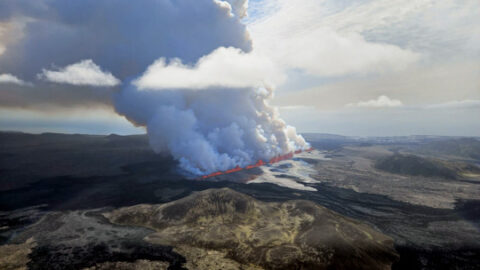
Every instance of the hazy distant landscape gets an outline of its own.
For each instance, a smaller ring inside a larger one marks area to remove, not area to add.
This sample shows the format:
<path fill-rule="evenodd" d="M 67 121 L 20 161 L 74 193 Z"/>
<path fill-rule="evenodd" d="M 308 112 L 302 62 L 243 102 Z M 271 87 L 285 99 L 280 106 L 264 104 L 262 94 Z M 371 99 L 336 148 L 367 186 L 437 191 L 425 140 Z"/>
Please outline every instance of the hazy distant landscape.
<path fill-rule="evenodd" d="M 150 149 L 146 136 L 34 134 L 2 132 L 0 143 L 0 254 L 0 269 L 27 266 L 31 269 L 82 269 L 115 269 L 121 267 L 133 267 L 163 269 L 291 269 L 295 267 L 345 269 L 384 269 L 392 265 L 392 269 L 475 269 L 480 259 L 480 177 L 479 160 L 475 150 L 480 144 L 479 138 L 420 136 L 396 137 L 349 137 L 321 134 L 303 134 L 316 150 L 273 165 L 202 180 L 184 178 L 172 159 L 154 154 Z M 350 254 L 362 254 L 357 258 Z M 323 246 L 327 242 L 336 244 Z"/>

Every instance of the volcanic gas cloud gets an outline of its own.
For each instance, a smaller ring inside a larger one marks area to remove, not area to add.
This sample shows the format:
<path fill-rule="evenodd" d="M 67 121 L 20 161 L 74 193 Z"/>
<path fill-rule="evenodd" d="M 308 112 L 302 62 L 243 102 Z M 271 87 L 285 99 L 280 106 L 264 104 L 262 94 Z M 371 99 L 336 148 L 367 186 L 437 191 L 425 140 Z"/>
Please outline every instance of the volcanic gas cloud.
<path fill-rule="evenodd" d="M 260 159 L 268 161 L 273 157 L 308 147 L 303 138 L 296 134 L 295 128 L 286 125 L 284 121 L 279 118 L 276 110 L 267 104 L 267 100 L 271 95 L 271 91 L 264 88 L 236 88 L 232 89 L 214 88 L 199 91 L 191 90 L 164 90 L 160 91 L 146 90 L 140 90 L 134 86 L 129 86 L 120 92 L 116 100 L 116 109 L 131 121 L 139 125 L 146 126 L 151 145 L 156 152 L 168 151 L 176 159 L 180 162 L 181 168 L 190 173 L 200 175 L 231 169 L 237 166 L 244 167 L 255 163 Z"/>
<path fill-rule="evenodd" d="M 151 145 L 156 152 L 168 152 L 180 163 L 180 167 L 187 172 L 196 175 L 206 175 L 214 172 L 230 170 L 237 167 L 244 168 L 261 160 L 268 161 L 275 157 L 305 149 L 309 147 L 303 138 L 297 134 L 295 128 L 287 125 L 279 116 L 276 109 L 268 105 L 268 100 L 273 96 L 273 84 L 283 80 L 282 72 L 277 70 L 272 62 L 260 55 L 256 55 L 254 50 L 246 52 L 238 48 L 221 46 L 208 54 L 201 57 L 195 63 L 184 64 L 180 58 L 170 59 L 160 58 L 147 68 L 145 72 L 128 83 L 117 95 L 115 101 L 116 111 L 137 125 L 146 127 Z M 224 1 L 214 1 L 220 5 L 220 10 L 227 13 L 226 19 L 233 19 L 240 23 L 234 8 Z M 248 35 L 245 31 L 243 43 L 249 43 Z M 238 7 L 240 2 L 246 5 L 245 1 L 234 1 Z"/>
<path fill-rule="evenodd" d="M 279 70 L 279 65 L 255 50 L 255 40 L 251 40 L 244 21 L 247 9 L 247 0 L 146 0 L 142 1 L 122 0 L 87 0 L 81 1 L 40 0 L 36 1 L 0 1 L 0 29 L 12 37 L 0 55 L 0 71 L 13 74 L 32 84 L 20 81 L 4 91 L 14 105 L 19 95 L 32 102 L 15 105 L 22 108 L 30 106 L 61 107 L 73 107 L 114 106 L 115 110 L 136 125 L 146 127 L 151 145 L 156 152 L 169 153 L 177 160 L 184 171 L 194 175 L 203 175 L 256 164 L 259 159 L 267 162 L 274 157 L 308 147 L 302 137 L 297 135 L 295 130 L 280 119 L 277 112 L 266 102 L 272 97 L 274 86 L 285 80 L 284 70 Z M 2 22 L 12 20 L 11 26 Z M 15 32 L 17 28 L 21 30 L 21 35 Z"/>

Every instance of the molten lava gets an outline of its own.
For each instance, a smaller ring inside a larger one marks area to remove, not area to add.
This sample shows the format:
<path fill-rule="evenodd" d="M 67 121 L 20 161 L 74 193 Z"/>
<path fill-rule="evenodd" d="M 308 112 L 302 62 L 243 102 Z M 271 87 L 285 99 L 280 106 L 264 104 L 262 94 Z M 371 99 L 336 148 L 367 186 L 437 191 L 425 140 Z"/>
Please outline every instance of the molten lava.
<path fill-rule="evenodd" d="M 225 173 L 231 173 L 236 172 L 242 170 L 242 168 L 237 165 L 235 168 L 225 171 Z"/>
<path fill-rule="evenodd" d="M 206 175 L 205 175 L 200 178 L 204 179 L 220 175 L 227 174 L 240 171 L 243 170 L 247 170 L 255 168 L 267 164 L 262 160 L 258 160 L 255 164 L 249 165 L 244 168 L 237 166 L 234 168 L 229 170 L 216 172 Z M 284 155 L 280 155 L 274 157 L 267 163 L 272 164 L 285 160 L 293 158 L 294 154 L 299 154 L 303 152 L 303 151 L 308 152 L 310 152 L 314 150 L 313 146 L 311 148 L 301 151 L 303 150 L 297 150 L 293 152 L 290 152 Z"/>
<path fill-rule="evenodd" d="M 245 170 L 246 169 L 250 169 L 255 168 L 266 164 L 262 161 L 264 160 L 258 160 L 256 164 L 255 162 L 255 164 L 246 166 Z"/>

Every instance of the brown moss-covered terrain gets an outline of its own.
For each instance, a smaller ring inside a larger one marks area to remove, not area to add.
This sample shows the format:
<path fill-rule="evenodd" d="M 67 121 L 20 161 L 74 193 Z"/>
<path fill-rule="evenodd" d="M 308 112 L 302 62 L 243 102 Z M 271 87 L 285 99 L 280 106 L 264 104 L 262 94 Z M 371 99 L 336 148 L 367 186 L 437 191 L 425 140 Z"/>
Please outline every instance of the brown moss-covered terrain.
<path fill-rule="evenodd" d="M 118 209 L 104 215 L 114 223 L 133 226 L 143 226 L 157 231 L 147 236 L 146 240 L 152 243 L 177 247 L 177 251 L 185 256 L 194 269 L 234 269 L 231 264 L 237 264 L 246 269 L 388 269 L 397 258 L 392 239 L 355 220 L 344 217 L 310 201 L 298 200 L 279 203 L 273 202 L 262 202 L 227 188 L 198 192 L 179 200 L 164 204 L 154 205 L 139 205 Z"/>
<path fill-rule="evenodd" d="M 30 260 L 28 256 L 31 252 L 33 247 L 36 245 L 32 237 L 23 243 L 19 244 L 4 245 L 0 246 L 0 269 L 5 270 L 21 270 L 28 269 L 27 264 Z"/>

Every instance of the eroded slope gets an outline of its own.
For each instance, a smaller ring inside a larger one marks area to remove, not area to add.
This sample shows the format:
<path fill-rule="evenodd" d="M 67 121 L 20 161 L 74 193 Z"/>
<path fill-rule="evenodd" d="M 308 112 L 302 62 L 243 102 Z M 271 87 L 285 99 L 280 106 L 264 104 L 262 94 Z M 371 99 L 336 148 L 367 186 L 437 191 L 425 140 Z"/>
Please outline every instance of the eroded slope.
<path fill-rule="evenodd" d="M 388 237 L 357 221 L 339 215 L 310 201 L 297 200 L 280 203 L 269 203 L 258 201 L 246 195 L 226 189 L 212 189 L 195 193 L 182 199 L 161 205 L 139 205 L 118 209 L 104 215 L 111 221 L 119 224 L 141 226 L 153 229 L 157 232 L 145 238 L 152 243 L 177 247 L 177 251 L 186 257 L 191 267 L 198 269 L 227 268 L 236 262 L 245 268 L 290 269 L 388 269 L 397 256 L 393 248 L 393 241 Z"/>

